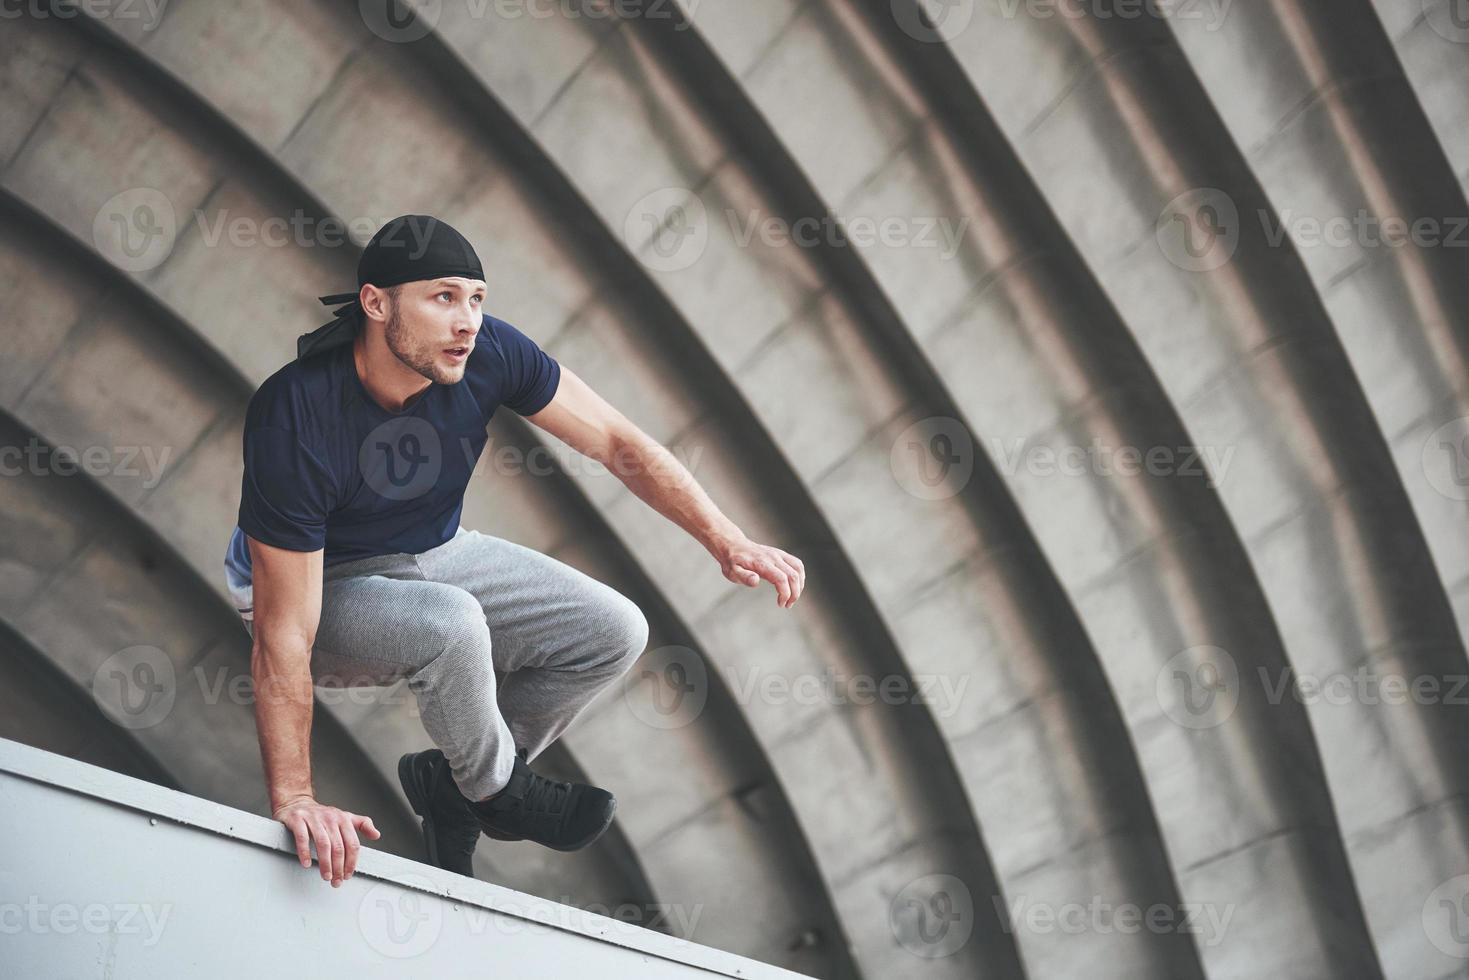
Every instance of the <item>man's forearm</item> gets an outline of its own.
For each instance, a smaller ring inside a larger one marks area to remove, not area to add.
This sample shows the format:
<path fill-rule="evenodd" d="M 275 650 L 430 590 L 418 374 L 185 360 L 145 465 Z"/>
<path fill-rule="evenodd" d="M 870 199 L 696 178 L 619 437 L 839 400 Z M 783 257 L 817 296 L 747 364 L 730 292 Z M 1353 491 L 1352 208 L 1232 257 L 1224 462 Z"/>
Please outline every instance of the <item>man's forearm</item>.
<path fill-rule="evenodd" d="M 720 511 L 689 471 L 665 448 L 644 434 L 638 433 L 619 440 L 613 452 L 613 472 L 642 500 L 686 531 L 717 557 L 720 544 L 741 540 L 745 536 L 734 523 Z"/>
<path fill-rule="evenodd" d="M 258 637 L 252 650 L 251 668 L 255 686 L 255 716 L 273 815 L 282 805 L 295 799 L 314 798 L 310 767 L 310 733 L 314 703 L 312 680 L 309 669 L 310 646 L 299 640 L 272 641 Z"/>

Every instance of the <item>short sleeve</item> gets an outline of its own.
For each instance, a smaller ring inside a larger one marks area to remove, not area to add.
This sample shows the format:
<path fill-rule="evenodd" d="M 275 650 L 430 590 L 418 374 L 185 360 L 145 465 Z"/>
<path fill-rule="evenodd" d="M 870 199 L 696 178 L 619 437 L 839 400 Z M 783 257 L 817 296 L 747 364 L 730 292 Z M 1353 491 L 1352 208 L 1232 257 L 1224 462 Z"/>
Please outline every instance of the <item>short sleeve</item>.
<path fill-rule="evenodd" d="M 505 360 L 506 374 L 501 402 L 522 416 L 534 414 L 551 402 L 559 385 L 560 364 L 520 330 L 502 320 L 497 322 L 497 338 Z"/>
<path fill-rule="evenodd" d="M 269 545 L 295 551 L 313 551 L 323 549 L 326 541 L 326 522 L 332 499 L 330 473 L 290 429 L 275 427 L 253 427 L 244 432 L 244 469 L 238 525 L 245 533 Z"/>

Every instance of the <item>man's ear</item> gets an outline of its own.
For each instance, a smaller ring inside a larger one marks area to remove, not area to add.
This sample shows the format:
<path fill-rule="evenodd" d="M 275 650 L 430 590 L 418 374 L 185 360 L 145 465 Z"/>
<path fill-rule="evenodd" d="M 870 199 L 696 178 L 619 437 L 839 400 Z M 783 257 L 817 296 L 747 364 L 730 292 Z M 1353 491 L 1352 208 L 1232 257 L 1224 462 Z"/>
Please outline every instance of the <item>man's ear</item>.
<path fill-rule="evenodd" d="M 391 309 L 391 303 L 396 301 L 396 290 L 385 289 L 369 284 L 362 286 L 359 296 L 359 300 L 365 313 L 369 318 L 377 320 L 387 320 Z"/>

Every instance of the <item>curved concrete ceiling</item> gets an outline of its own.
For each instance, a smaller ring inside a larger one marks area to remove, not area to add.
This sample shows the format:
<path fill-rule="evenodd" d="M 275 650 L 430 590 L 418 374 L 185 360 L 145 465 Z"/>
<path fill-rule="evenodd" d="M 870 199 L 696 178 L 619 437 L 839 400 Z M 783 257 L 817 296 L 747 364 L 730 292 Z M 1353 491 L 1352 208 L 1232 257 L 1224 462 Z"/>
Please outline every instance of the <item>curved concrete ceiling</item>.
<path fill-rule="evenodd" d="M 0 686 L 7 692 L 5 713 L 0 714 L 0 738 L 25 741 L 29 745 L 174 789 L 180 788 L 162 764 L 126 729 L 115 724 L 98 703 L 92 688 L 82 688 L 58 668 L 58 664 L 4 624 L 0 622 Z"/>
<path fill-rule="evenodd" d="M 621 763 L 635 788 L 659 804 L 625 812 L 619 825 L 660 842 L 654 872 L 681 896 L 696 895 L 665 928 L 695 928 L 692 938 L 715 945 L 742 946 L 760 957 L 835 976 L 847 971 L 845 943 L 785 804 L 760 756 L 747 750 L 743 725 L 718 682 L 710 684 L 706 710 L 676 731 L 664 733 L 656 752 L 643 755 L 647 769 Z M 251 384 L 275 369 L 259 359 L 260 337 L 273 321 L 281 335 L 299 333 L 270 309 L 281 297 L 258 290 L 188 322 L 183 311 L 202 300 L 186 276 L 163 263 L 158 276 L 134 277 L 131 300 L 150 312 L 155 329 L 170 327 L 196 360 L 170 369 L 182 378 L 197 375 L 212 351 L 222 371 L 251 379 L 233 391 L 225 378 L 206 386 L 234 415 L 196 440 L 168 431 L 167 424 L 206 413 L 157 403 L 158 387 L 131 389 L 137 424 L 159 446 L 184 447 L 156 492 L 139 490 L 138 480 L 120 481 L 116 492 L 144 511 L 195 560 L 197 573 L 222 593 L 220 528 L 232 524 L 236 496 L 239 416 Z M 466 519 L 483 518 L 478 524 L 590 566 L 611 582 L 627 576 L 604 573 L 620 550 L 589 516 L 567 506 L 567 490 L 513 481 L 491 488 L 486 477 L 466 498 Z M 534 847 L 515 845 L 479 851 L 491 877 L 543 895 L 660 915 L 669 903 L 609 879 L 609 870 L 620 867 L 641 879 L 637 861 L 604 854 L 605 846 L 550 862 Z M 201 188 L 231 167 L 239 187 L 220 182 L 210 193 L 224 214 L 266 216 L 289 208 L 285 202 L 313 202 L 289 174 L 236 134 L 221 132 L 222 118 L 195 110 L 204 132 L 176 132 L 179 147 L 194 139 Z M 81 129 L 112 124 L 119 114 L 132 116 L 135 128 L 162 143 L 161 122 L 191 118 L 187 90 L 153 72 L 150 98 L 98 106 L 28 144 L 63 153 Z M 422 731 L 391 689 L 365 711 L 337 704 L 378 770 L 389 776 L 398 752 L 422 746 Z M 88 69 L 109 83 L 123 53 L 88 33 L 66 33 L 43 23 L 16 55 L 60 64 L 86 50 Z M 74 391 L 59 394 L 39 412 L 51 425 L 83 429 L 73 440 L 87 445 L 117 417 L 116 405 L 85 404 L 86 393 L 98 390 L 79 370 Z M 649 731 L 627 707 L 614 712 L 593 706 L 565 742 L 569 747 L 627 744 L 629 731 L 646 739 Z M 715 901 L 686 879 L 690 854 L 743 855 L 743 875 L 730 875 L 724 895 Z M 35 326 L 38 365 L 45 365 L 54 348 L 42 348 L 44 338 L 58 339 L 55 308 L 31 297 L 47 315 L 21 321 Z M 30 221 L 54 221 L 72 228 L 57 249 L 81 251 L 77 237 L 91 233 L 63 208 Z M 296 261 L 353 267 L 338 253 L 300 248 Z M 499 419 L 492 428 L 497 446 L 512 445 L 520 438 Z M 688 631 L 669 615 L 660 633 L 688 644 Z M 123 174 L 93 175 L 99 186 L 127 187 Z M 23 175 L 6 189 L 34 202 Z M 52 267 L 73 267 L 86 257 L 72 254 Z M 41 270 L 34 266 L 11 281 L 30 282 Z M 46 239 L 45 228 L 31 228 L 27 240 Z M 337 281 L 338 271 L 313 273 L 324 282 Z M 40 367 L 23 374 L 28 390 Z M 256 270 L 271 281 L 279 268 Z M 284 335 L 277 347 L 289 350 L 293 342 Z M 93 362 L 100 371 L 110 362 L 100 356 Z M 166 347 L 167 331 L 151 346 Z M 121 95 L 124 85 L 103 85 Z M 268 263 L 279 255 L 255 255 Z"/>
<path fill-rule="evenodd" d="M 701 549 L 604 473 L 585 468 L 519 419 L 495 419 L 496 444 L 562 459 L 549 478 L 483 479 L 469 489 L 464 520 L 566 559 L 633 595 L 655 624 L 645 669 L 582 716 L 558 764 L 618 787 L 623 838 L 582 864 L 499 850 L 491 873 L 522 876 L 536 892 L 703 908 L 693 938 L 818 976 L 1443 976 L 1456 962 L 1430 934 L 1424 902 L 1469 866 L 1460 705 L 1291 698 L 1291 670 L 1308 678 L 1462 676 L 1469 573 L 1462 498 L 1438 483 L 1424 447 L 1465 412 L 1464 253 L 1445 248 L 1310 248 L 1268 231 L 1293 215 L 1465 215 L 1469 58 L 1445 4 L 1338 4 L 1329 20 L 1291 0 L 1219 7 L 1220 21 L 914 0 L 764 0 L 609 16 L 605 4 L 569 0 L 550 16 L 507 16 L 491 5 L 447 2 L 387 21 L 378 5 L 173 2 L 148 24 L 107 6 L 19 23 L 0 35 L 0 154 L 8 212 L 85 270 L 49 293 L 19 233 L 0 240 L 17 286 L 2 297 L 22 358 L 0 365 L 4 408 L 51 443 L 179 446 L 180 460 L 156 490 L 103 473 L 88 502 L 22 495 L 24 519 L 55 529 L 73 507 L 167 542 L 181 590 L 220 597 L 222 550 L 237 499 L 239 407 L 318 321 L 313 297 L 351 285 L 357 248 L 212 242 L 219 218 L 359 219 L 366 231 L 402 211 L 445 214 L 481 248 L 495 312 L 518 324 L 682 458 L 741 527 L 805 558 L 812 588 L 793 611 L 726 583 Z M 338 709 L 345 793 L 381 792 L 390 758 L 423 740 L 409 716 Z M 150 187 L 184 218 L 160 260 L 143 268 L 93 229 L 121 192 Z M 1219 931 L 1042 928 L 1025 913 L 1096 905 L 1203 909 Z M 835 673 L 939 692 L 889 703 L 803 703 L 760 694 L 760 681 Z M 671 654 L 697 667 L 710 706 L 674 729 L 647 723 Z M 88 662 L 13 605 L 17 632 L 75 676 Z M 1166 452 L 1168 473 L 1097 467 L 1098 451 Z M 180 629 L 177 596 L 122 593 Z M 864 243 L 885 218 L 937 241 Z M 967 942 L 932 929 L 959 898 Z M 1081 447 L 1090 466 L 1062 474 L 1044 465 Z M 250 719 L 221 731 L 244 759 Z M 83 616 L 103 650 L 116 620 Z M 811 241 L 771 240 L 771 229 L 817 229 Z M 1207 232 L 1202 254 L 1168 232 Z M 105 568 L 67 588 L 111 587 Z"/>
<path fill-rule="evenodd" d="M 1452 262 L 1463 279 L 1463 253 L 1431 248 L 1342 277 L 1350 249 L 1297 246 L 1293 237 L 1275 242 L 1269 229 L 1303 205 L 1322 219 L 1359 205 L 1387 217 L 1411 202 L 1405 191 L 1428 186 L 1410 205 L 1465 211 L 1423 119 L 1390 107 L 1406 93 L 1379 24 L 1364 3 L 1342 25 L 1283 2 L 1233 14 L 1207 39 L 1197 23 L 1176 27 L 1203 66 L 1197 75 L 1168 24 L 1156 19 L 994 20 L 995 32 L 971 31 L 955 51 L 980 95 L 1014 83 L 995 71 L 993 43 L 1023 35 L 1049 70 L 1032 72 L 1028 105 L 992 98 L 996 117 L 1123 314 L 1193 435 L 1203 445 L 1236 448 L 1229 476 L 1219 479 L 1219 493 L 1260 577 L 1294 668 L 1304 678 L 1450 678 L 1464 673 L 1464 648 L 1422 528 L 1443 526 L 1436 505 L 1421 524 L 1383 433 L 1399 431 L 1403 416 L 1430 411 L 1421 399 L 1382 391 L 1383 347 L 1439 351 L 1438 365 L 1396 366 L 1442 394 L 1462 372 L 1463 314 L 1444 319 L 1434 288 L 1452 277 L 1432 270 Z M 1375 945 L 1396 953 L 1395 969 L 1429 971 L 1442 961 L 1441 951 L 1425 941 L 1421 903 L 1402 902 L 1402 893 L 1430 895 L 1451 869 L 1469 864 L 1462 758 L 1466 733 L 1464 706 L 1445 698 L 1377 698 L 1311 699 L 1307 709 L 1318 739 L 1347 853 Z M 1205 207 L 1234 230 L 1201 256 L 1155 244 L 1157 216 L 1209 221 Z M 1388 175 L 1372 164 L 1387 157 L 1382 135 L 1367 139 L 1352 117 L 1393 121 L 1399 140 L 1430 155 Z M 1308 160 L 1316 175 L 1290 187 L 1270 158 L 1324 116 L 1337 124 L 1315 127 L 1291 174 Z M 1385 76 L 1369 96 L 1355 97 L 1333 75 L 1332 63 Z M 1256 149 L 1263 130 L 1246 128 L 1276 98 L 1277 141 Z M 1362 337 L 1360 305 L 1366 296 L 1393 319 Z M 1231 44 L 1248 45 L 1256 87 L 1236 95 L 1242 55 Z M 1332 318 L 1332 279 L 1364 290 Z M 1375 407 L 1349 362 L 1343 339 L 1354 335 L 1368 390 L 1380 393 Z M 1303 64 L 1327 91 L 1317 110 L 1300 79 Z M 1419 459 L 1402 470 L 1429 495 L 1421 458 L 1425 433 L 1416 438 Z M 1097 189 L 1092 195 L 1059 193 L 1083 181 Z"/>

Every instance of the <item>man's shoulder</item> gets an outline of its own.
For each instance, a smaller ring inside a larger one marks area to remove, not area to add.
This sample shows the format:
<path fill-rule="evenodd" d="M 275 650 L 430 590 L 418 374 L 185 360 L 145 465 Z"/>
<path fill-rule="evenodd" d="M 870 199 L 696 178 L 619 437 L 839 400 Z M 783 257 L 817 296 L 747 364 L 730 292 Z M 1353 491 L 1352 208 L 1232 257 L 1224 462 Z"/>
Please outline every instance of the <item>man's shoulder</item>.
<path fill-rule="evenodd" d="M 481 366 L 499 375 L 511 368 L 514 363 L 525 358 L 526 352 L 540 347 L 539 343 L 508 321 L 489 313 L 482 313 L 482 324 L 474 353 L 482 354 Z"/>
<path fill-rule="evenodd" d="M 487 312 L 483 312 L 481 328 L 476 341 L 476 351 L 481 351 L 495 358 L 503 357 L 502 342 L 504 331 L 510 326 L 507 322 Z"/>
<path fill-rule="evenodd" d="M 246 428 L 270 427 L 291 429 L 303 438 L 316 433 L 329 412 L 333 387 L 331 364 L 332 355 L 328 353 L 290 361 L 266 378 L 250 398 L 246 414 Z"/>
<path fill-rule="evenodd" d="M 503 380 L 507 366 L 505 346 L 507 339 L 515 328 L 503 319 L 488 313 L 482 313 L 482 324 L 476 339 L 475 347 L 470 356 L 469 374 L 478 376 L 482 382 L 498 386 Z"/>

